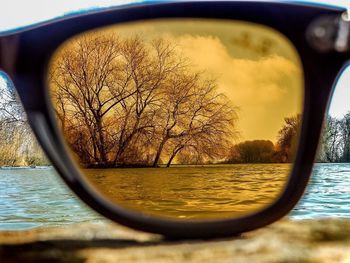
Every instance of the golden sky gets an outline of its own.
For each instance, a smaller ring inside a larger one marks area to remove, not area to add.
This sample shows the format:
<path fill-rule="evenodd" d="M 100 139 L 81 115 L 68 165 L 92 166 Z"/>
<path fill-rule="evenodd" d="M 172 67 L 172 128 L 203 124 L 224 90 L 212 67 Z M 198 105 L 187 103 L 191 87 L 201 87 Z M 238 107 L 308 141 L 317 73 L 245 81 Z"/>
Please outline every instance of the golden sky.
<path fill-rule="evenodd" d="M 238 109 L 238 117 L 237 128 L 240 134 L 239 141 L 259 139 L 266 139 L 275 142 L 278 131 L 283 124 L 284 118 L 301 112 L 303 100 L 303 79 L 300 60 L 294 48 L 284 36 L 273 30 L 266 27 L 244 22 L 224 20 L 198 20 L 190 19 L 176 20 L 156 20 L 145 22 L 137 22 L 110 27 L 99 31 L 113 32 L 121 36 L 130 36 L 136 34 L 147 39 L 159 37 L 174 41 L 183 55 L 191 60 L 193 64 L 198 70 L 205 71 L 208 77 L 217 78 L 219 91 L 224 93 Z"/>

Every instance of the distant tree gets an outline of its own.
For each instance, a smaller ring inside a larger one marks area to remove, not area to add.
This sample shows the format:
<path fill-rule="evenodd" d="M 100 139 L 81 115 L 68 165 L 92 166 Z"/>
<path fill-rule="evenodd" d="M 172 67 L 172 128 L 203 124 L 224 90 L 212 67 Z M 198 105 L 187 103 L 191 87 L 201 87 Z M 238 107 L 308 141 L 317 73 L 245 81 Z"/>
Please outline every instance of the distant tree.
<path fill-rule="evenodd" d="M 36 165 L 47 165 L 48 163 L 28 124 L 23 108 L 16 95 L 11 83 L 5 83 L 8 85 L 0 85 L 0 139 L 1 137 L 0 146 L 0 166 L 4 165 L 9 166 Z"/>
<path fill-rule="evenodd" d="M 337 118 L 329 116 L 327 117 L 321 138 L 321 139 L 317 161 L 322 162 L 343 162 L 347 163 L 350 162 L 350 111 L 341 118 Z"/>
<path fill-rule="evenodd" d="M 203 155 L 202 157 L 197 151 L 192 151 L 188 148 L 186 148 L 180 152 L 179 153 L 177 156 L 178 163 L 186 165 L 197 165 L 209 163 L 211 162 L 203 159 Z"/>
<path fill-rule="evenodd" d="M 342 152 L 341 161 L 346 163 L 350 162 L 350 112 L 343 117 L 340 123 L 340 130 L 342 138 L 341 140 L 342 142 Z"/>
<path fill-rule="evenodd" d="M 6 123 L 22 123 L 26 122 L 26 116 L 22 107 L 21 103 L 20 103 L 14 88 L 10 82 L 6 82 L 5 85 L 0 85 L 0 120 L 2 125 Z"/>
<path fill-rule="evenodd" d="M 48 162 L 45 156 L 30 129 L 27 123 L 17 122 L 0 122 L 0 136 L 1 140 L 0 145 L 0 166 L 4 165 L 9 166 L 14 166 L 43 165 L 47 165 Z"/>
<path fill-rule="evenodd" d="M 271 141 L 267 140 L 255 140 L 253 141 L 246 141 L 234 146 L 231 152 L 231 156 L 229 162 L 236 163 L 271 163 L 273 160 L 274 149 L 274 145 Z"/>
<path fill-rule="evenodd" d="M 283 127 L 279 130 L 278 134 L 277 143 L 278 151 L 277 155 L 281 162 L 292 162 L 294 158 L 296 153 L 299 134 L 301 126 L 301 116 L 299 113 L 298 115 L 290 117 L 286 117 L 284 121 L 285 121 Z"/>
<path fill-rule="evenodd" d="M 339 162 L 342 155 L 342 134 L 340 129 L 341 125 L 341 121 L 334 117 L 328 116 L 325 123 L 321 137 L 321 140 L 317 160 L 320 162 Z"/>

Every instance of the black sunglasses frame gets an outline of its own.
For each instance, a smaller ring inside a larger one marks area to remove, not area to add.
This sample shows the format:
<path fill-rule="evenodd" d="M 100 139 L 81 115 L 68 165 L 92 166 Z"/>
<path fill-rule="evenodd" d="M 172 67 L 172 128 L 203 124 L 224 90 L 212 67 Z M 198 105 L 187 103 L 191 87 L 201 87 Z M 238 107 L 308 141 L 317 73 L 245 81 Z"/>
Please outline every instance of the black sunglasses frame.
<path fill-rule="evenodd" d="M 288 213 L 296 204 L 303 194 L 311 173 L 325 114 L 335 81 L 349 57 L 349 53 L 330 51 L 322 53 L 309 45 L 306 39 L 306 33 L 311 23 L 324 16 L 339 17 L 346 11 L 345 9 L 287 3 L 242 1 L 236 2 L 187 2 L 159 3 L 116 8 L 98 12 L 71 17 L 36 26 L 19 32 L 0 37 L 0 69 L 4 70 L 12 80 L 26 111 L 30 125 L 51 162 L 68 186 L 88 205 L 106 217 L 124 225 L 140 230 L 162 234 L 169 238 L 208 238 L 229 236 L 258 228 L 274 222 Z M 301 58 L 304 74 L 304 105 L 299 147 L 292 172 L 285 190 L 276 202 L 259 212 L 238 218 L 213 221 L 193 221 L 185 222 L 155 218 L 120 208 L 100 197 L 82 178 L 78 169 L 70 157 L 56 123 L 48 90 L 47 72 L 48 64 L 53 53 L 63 42 L 73 36 L 85 31 L 113 24 L 154 19 L 160 18 L 198 18 L 240 20 L 264 25 L 279 31 L 293 43 Z"/>

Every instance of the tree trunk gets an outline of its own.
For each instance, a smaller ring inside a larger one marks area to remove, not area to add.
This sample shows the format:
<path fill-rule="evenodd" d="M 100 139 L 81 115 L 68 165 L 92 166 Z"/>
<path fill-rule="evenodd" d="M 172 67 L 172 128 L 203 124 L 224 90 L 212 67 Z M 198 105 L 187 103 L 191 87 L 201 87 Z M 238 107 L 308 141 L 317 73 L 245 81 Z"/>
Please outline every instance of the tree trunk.
<path fill-rule="evenodd" d="M 161 155 L 163 149 L 165 144 L 168 139 L 166 138 L 164 138 L 160 144 L 157 151 L 154 161 L 152 166 L 154 167 L 158 167 L 158 165 Z"/>
<path fill-rule="evenodd" d="M 98 141 L 98 148 L 100 156 L 100 160 L 102 165 L 107 165 L 107 156 L 105 146 L 105 140 L 103 132 L 102 123 L 102 121 L 100 117 L 96 118 L 97 125 Z"/>
<path fill-rule="evenodd" d="M 118 149 L 115 157 L 112 163 L 115 167 L 120 160 L 123 154 L 127 148 L 134 137 L 139 131 L 137 130 L 139 129 L 140 117 L 137 117 L 137 119 L 133 127 L 133 129 L 131 133 L 124 139 L 124 137 L 126 126 L 126 121 L 124 122 L 123 129 L 121 133 L 118 145 Z"/>
<path fill-rule="evenodd" d="M 175 157 L 184 147 L 185 146 L 182 146 L 178 148 L 174 151 L 173 152 L 170 158 L 169 159 L 167 164 L 166 167 L 169 168 L 172 162 Z"/>

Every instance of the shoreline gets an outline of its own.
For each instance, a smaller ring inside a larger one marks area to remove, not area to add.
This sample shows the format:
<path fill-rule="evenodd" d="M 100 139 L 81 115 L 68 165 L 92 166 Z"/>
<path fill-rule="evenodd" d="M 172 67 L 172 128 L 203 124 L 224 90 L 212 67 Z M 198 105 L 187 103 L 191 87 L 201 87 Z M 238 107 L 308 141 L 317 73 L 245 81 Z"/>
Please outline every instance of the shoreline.
<path fill-rule="evenodd" d="M 87 225 L 91 226 L 112 225 L 114 224 L 106 218 L 101 215 L 101 219 L 89 223 L 83 222 L 79 223 L 75 222 L 66 223 L 62 224 L 51 224 L 44 225 L 43 222 L 35 223 L 37 222 L 29 222 L 28 221 L 28 225 L 32 225 L 30 227 L 14 228 L 4 228 L 0 227 L 0 238 L 4 233 L 9 234 L 14 233 L 29 232 L 33 231 L 38 232 L 65 229 L 78 227 Z M 350 221 L 350 216 L 347 218 L 335 218 L 329 217 L 307 218 L 295 218 L 295 216 L 288 216 L 288 215 L 279 221 L 295 223 L 302 222 L 300 223 L 307 222 L 315 222 L 324 221 L 339 220 L 343 220 Z M 12 226 L 17 224 L 21 226 L 27 224 L 26 222 L 7 222 Z"/>
<path fill-rule="evenodd" d="M 50 165 L 41 165 L 35 166 L 37 165 L 33 165 L 31 166 L 0 166 L 0 170 L 18 169 L 40 169 L 51 168 L 54 166 Z"/>
<path fill-rule="evenodd" d="M 293 163 L 218 163 L 212 164 L 174 164 L 169 167 L 166 167 L 166 165 L 159 165 L 158 167 L 148 166 L 119 166 L 113 167 L 107 166 L 108 167 L 99 166 L 83 167 L 80 169 L 92 169 L 90 170 L 99 169 L 157 169 L 161 169 L 185 167 L 207 167 L 220 166 L 243 165 L 293 165 Z M 0 170 L 21 169 L 41 169 L 52 168 L 55 166 L 51 165 L 42 165 L 20 166 L 11 166 L 3 165 L 5 166 L 0 166 Z M 339 162 L 335 163 L 317 162 L 315 162 L 314 165 L 343 165 L 350 164 L 350 163 L 344 162 L 339 163 Z"/>
<path fill-rule="evenodd" d="M 132 166 L 102 167 L 97 166 L 87 167 L 83 167 L 80 169 L 87 169 L 92 170 L 97 169 L 95 170 L 102 169 L 166 169 L 171 168 L 194 167 L 210 167 L 217 166 L 250 165 L 293 165 L 293 163 L 217 163 L 215 164 L 174 164 L 169 167 L 166 167 L 166 165 L 161 165 L 157 167 L 147 166 Z M 43 169 L 52 168 L 55 166 L 51 165 L 35 165 L 31 166 L 0 166 L 0 170 L 23 169 Z M 350 164 L 350 163 L 314 163 L 314 165 L 343 165 Z"/>

